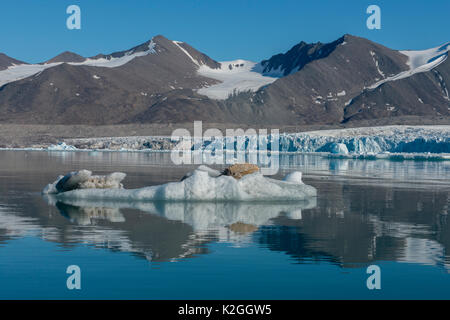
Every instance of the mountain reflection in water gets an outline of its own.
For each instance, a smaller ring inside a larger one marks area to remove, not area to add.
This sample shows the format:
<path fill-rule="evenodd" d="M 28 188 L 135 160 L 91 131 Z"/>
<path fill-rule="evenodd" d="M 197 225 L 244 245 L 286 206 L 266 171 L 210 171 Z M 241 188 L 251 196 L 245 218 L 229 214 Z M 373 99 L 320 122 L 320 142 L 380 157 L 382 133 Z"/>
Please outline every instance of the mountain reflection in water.
<path fill-rule="evenodd" d="M 128 174 L 126 181 L 127 188 L 134 188 L 177 180 L 194 167 L 173 167 L 168 154 L 108 153 L 72 153 L 0 152 L 1 167 L 0 192 L 0 246 L 9 245 L 6 241 L 31 235 L 55 243 L 68 250 L 82 243 L 109 250 L 128 252 L 153 262 L 178 261 L 182 259 L 211 253 L 208 245 L 217 242 L 229 243 L 233 247 L 252 246 L 289 254 L 291 263 L 309 263 L 313 261 L 324 261 L 344 267 L 352 267 L 384 261 L 408 262 L 435 266 L 446 271 L 450 269 L 450 227 L 448 216 L 450 203 L 449 162 L 397 162 L 381 160 L 329 159 L 313 155 L 289 155 L 280 159 L 280 177 L 291 171 L 303 171 L 306 183 L 317 188 L 319 197 L 309 202 L 299 203 L 244 203 L 84 202 L 61 203 L 48 198 L 44 201 L 39 192 L 49 181 L 53 181 L 61 173 L 87 168 L 99 174 L 122 170 Z"/>
<path fill-rule="evenodd" d="M 450 270 L 450 230 L 448 222 L 449 194 L 443 190 L 417 190 L 317 181 L 319 198 L 299 203 L 244 203 L 146 202 L 76 201 L 63 203 L 47 197 L 47 202 L 56 206 L 59 212 L 71 222 L 75 229 L 65 228 L 64 238 L 70 242 L 82 242 L 134 253 L 153 261 L 171 261 L 196 255 L 208 253 L 207 244 L 213 242 L 227 242 L 237 246 L 254 243 L 262 247 L 287 253 L 292 257 L 294 263 L 305 263 L 313 261 L 326 261 L 345 267 L 352 267 L 381 260 L 417 263 L 442 266 Z"/>
<path fill-rule="evenodd" d="M 290 203 L 269 203 L 265 202 L 255 203 L 229 202 L 145 202 L 81 201 L 66 202 L 56 201 L 54 197 L 45 196 L 46 201 L 50 204 L 54 204 L 61 214 L 74 224 L 85 226 L 92 226 L 95 230 L 108 234 L 113 230 L 118 230 L 129 235 L 124 244 L 120 243 L 115 244 L 116 249 L 141 253 L 148 259 L 159 261 L 170 260 L 190 256 L 197 253 L 205 253 L 200 247 L 208 242 L 217 241 L 224 241 L 236 243 L 243 242 L 262 225 L 269 225 L 274 217 L 284 216 L 294 219 L 301 219 L 302 210 L 316 207 L 316 199 L 312 198 L 305 201 Z M 134 215 L 125 213 L 128 208 L 140 211 L 139 223 L 136 223 Z M 90 243 L 97 244 L 97 234 Z M 132 250 L 128 250 L 132 238 Z M 91 234 L 91 229 L 82 229 L 87 230 L 87 234 Z"/>

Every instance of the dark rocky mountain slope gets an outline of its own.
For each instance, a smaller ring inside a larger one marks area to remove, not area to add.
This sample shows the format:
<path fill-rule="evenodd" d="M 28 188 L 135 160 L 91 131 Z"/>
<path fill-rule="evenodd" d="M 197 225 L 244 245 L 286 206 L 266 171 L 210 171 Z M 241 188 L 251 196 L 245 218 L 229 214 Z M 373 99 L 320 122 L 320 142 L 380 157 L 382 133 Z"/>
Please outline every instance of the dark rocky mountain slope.
<path fill-rule="evenodd" d="M 3 70 L 4 70 L 11 66 L 15 64 L 15 65 L 24 64 L 24 62 L 14 59 L 2 53 L 0 53 L 0 71 Z"/>
<path fill-rule="evenodd" d="M 426 72 L 412 74 L 393 81 L 386 81 L 410 70 L 408 56 L 399 51 L 393 50 L 363 38 L 347 35 L 329 44 L 307 44 L 302 42 L 283 54 L 278 54 L 260 63 L 258 67 L 263 76 L 278 74 L 277 80 L 253 92 L 236 92 L 227 99 L 218 100 L 197 93 L 197 89 L 215 85 L 222 81 L 202 75 L 198 69 L 220 70 L 221 64 L 185 43 L 171 41 L 160 35 L 132 49 L 106 55 L 102 54 L 87 59 L 74 53 L 66 52 L 48 61 L 59 64 L 18 80 L 9 82 L 0 87 L 0 123 L 45 124 L 86 124 L 95 125 L 141 123 L 184 123 L 199 120 L 212 123 L 238 123 L 260 125 L 345 125 L 360 121 L 394 123 L 399 119 L 439 118 L 450 123 L 450 63 L 448 59 Z M 0 54 L 0 71 L 20 62 Z M 443 57 L 448 57 L 448 47 L 443 48 Z"/>

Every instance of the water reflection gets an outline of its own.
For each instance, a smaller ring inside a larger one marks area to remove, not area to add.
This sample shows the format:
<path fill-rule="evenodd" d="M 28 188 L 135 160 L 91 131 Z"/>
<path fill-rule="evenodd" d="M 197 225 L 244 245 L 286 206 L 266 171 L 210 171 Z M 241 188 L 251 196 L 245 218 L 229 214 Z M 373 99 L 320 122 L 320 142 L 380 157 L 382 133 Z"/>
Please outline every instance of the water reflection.
<path fill-rule="evenodd" d="M 56 207 L 62 216 L 66 217 L 72 224 L 93 227 L 83 229 L 83 240 L 95 244 L 99 243 L 98 232 L 105 232 L 108 240 L 112 229 L 122 231 L 129 236 L 122 245 L 116 243 L 115 247 L 127 251 L 130 246 L 130 239 L 134 239 L 132 246 L 136 251 L 139 245 L 148 260 L 171 260 L 190 256 L 196 253 L 205 253 L 205 250 L 199 250 L 204 244 L 214 241 L 224 241 L 236 244 L 242 244 L 249 240 L 249 235 L 257 231 L 261 225 L 271 225 L 271 219 L 282 216 L 301 219 L 302 210 L 314 208 L 316 204 L 315 197 L 305 201 L 290 203 L 278 203 L 200 202 L 125 202 L 103 201 L 57 201 L 53 196 L 44 196 L 46 202 Z M 136 215 L 126 209 L 138 210 L 138 227 L 136 223 Z M 164 255 L 159 250 L 160 244 L 164 244 Z M 158 221 L 158 229 L 155 229 L 155 221 Z M 163 232 L 165 237 L 160 237 Z M 184 234 L 184 239 L 179 237 Z M 168 254 L 173 251 L 173 255 Z"/>
<path fill-rule="evenodd" d="M 428 162 L 344 159 L 331 159 L 308 155 L 286 155 L 280 159 L 281 175 L 294 170 L 303 171 L 306 183 L 318 188 L 317 200 L 305 203 L 245 203 L 182 203 L 70 202 L 62 203 L 48 197 L 44 202 L 38 191 L 61 173 L 87 168 L 101 174 L 113 171 L 122 171 L 128 174 L 126 182 L 127 189 L 178 180 L 193 167 L 172 167 L 169 154 L 109 153 L 65 153 L 66 157 L 45 153 L 0 152 L 1 167 L 0 192 L 0 245 L 8 245 L 8 240 L 32 235 L 53 242 L 67 249 L 82 243 L 109 250 L 128 252 L 153 262 L 177 260 L 209 253 L 208 244 L 220 241 L 229 243 L 233 246 L 257 246 L 264 250 L 272 250 L 289 254 L 293 263 L 306 263 L 312 261 L 327 261 L 343 267 L 354 267 L 383 260 L 433 265 L 446 270 L 450 270 L 450 225 L 448 219 L 450 200 L 449 178 L 450 162 Z"/>
<path fill-rule="evenodd" d="M 397 188 L 373 185 L 357 185 L 326 181 L 316 181 L 315 185 L 319 191 L 319 197 L 300 203 L 211 203 L 161 202 L 67 201 L 63 203 L 47 197 L 48 204 L 55 205 L 59 212 L 75 225 L 92 226 L 83 230 L 82 240 L 97 244 L 111 239 L 112 230 L 122 233 L 123 244 L 115 244 L 121 250 L 146 253 L 145 257 L 154 261 L 174 260 L 198 254 L 207 254 L 207 243 L 222 241 L 238 246 L 254 243 L 262 247 L 289 254 L 296 264 L 314 261 L 326 261 L 345 267 L 355 267 L 383 260 L 435 265 L 450 271 L 450 225 L 448 221 L 450 198 L 448 190 L 439 188 L 424 190 Z M 101 232 L 106 233 L 102 239 Z"/>
<path fill-rule="evenodd" d="M 366 265 L 375 261 L 392 261 L 416 263 L 441 266 L 450 271 L 450 225 L 448 218 L 450 199 L 448 189 L 435 188 L 426 191 L 420 190 L 368 185 L 333 184 L 319 186 L 320 194 L 328 194 L 319 198 L 317 207 L 304 212 L 301 220 L 293 220 L 286 217 L 275 217 L 271 226 L 264 226 L 254 236 L 254 240 L 272 250 L 287 252 L 297 262 L 316 260 L 327 260 L 345 267 Z"/>

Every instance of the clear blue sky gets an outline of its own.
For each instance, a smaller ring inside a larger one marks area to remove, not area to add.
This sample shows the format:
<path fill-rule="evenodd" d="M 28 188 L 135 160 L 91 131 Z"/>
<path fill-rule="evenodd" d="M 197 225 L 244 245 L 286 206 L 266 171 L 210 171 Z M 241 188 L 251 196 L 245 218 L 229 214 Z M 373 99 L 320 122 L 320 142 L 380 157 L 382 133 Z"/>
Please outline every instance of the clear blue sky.
<path fill-rule="evenodd" d="M 257 61 L 267 58 L 276 53 L 283 52 L 302 40 L 309 42 L 329 42 L 346 33 L 362 36 L 396 49 L 422 49 L 439 45 L 450 40 L 450 26 L 449 22 L 450 0 L 383 0 L 307 0 L 117 0 L 2 0 L 0 7 L 0 51 L 18 59 L 30 62 L 42 62 L 66 50 L 73 51 L 85 56 L 128 49 L 149 39 L 154 35 L 161 34 L 172 40 L 185 41 L 217 60 L 242 58 Z M 371 4 L 380 5 L 382 12 L 382 30 L 367 30 L 365 9 Z M 66 26 L 66 8 L 72 4 L 80 5 L 82 12 L 82 30 L 68 30 Z"/>

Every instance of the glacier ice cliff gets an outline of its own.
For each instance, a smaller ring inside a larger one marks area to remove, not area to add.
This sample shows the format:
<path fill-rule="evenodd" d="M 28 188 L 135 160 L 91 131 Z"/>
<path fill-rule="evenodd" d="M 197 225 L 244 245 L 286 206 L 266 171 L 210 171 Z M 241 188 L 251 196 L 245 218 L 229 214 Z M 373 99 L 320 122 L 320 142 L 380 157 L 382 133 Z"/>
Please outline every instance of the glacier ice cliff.
<path fill-rule="evenodd" d="M 195 146 L 198 149 L 214 153 L 222 150 L 233 151 L 258 150 L 258 142 L 267 147 L 267 150 L 277 151 L 285 153 L 293 153 L 300 152 L 305 153 L 324 152 L 344 155 L 348 154 L 355 155 L 360 155 L 390 153 L 424 153 L 439 154 L 450 153 L 450 126 L 389 126 L 385 127 L 375 127 L 327 130 L 296 133 L 284 133 L 277 136 L 270 135 L 266 136 L 244 136 L 240 144 L 233 138 L 225 137 L 203 138 L 202 142 L 195 144 L 185 139 L 180 141 L 171 137 L 115 137 L 103 138 L 69 139 L 64 142 L 78 150 L 86 149 L 127 151 L 131 150 L 148 151 L 193 150 Z"/>

